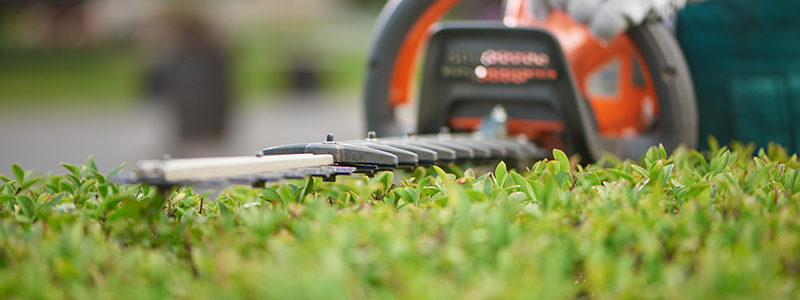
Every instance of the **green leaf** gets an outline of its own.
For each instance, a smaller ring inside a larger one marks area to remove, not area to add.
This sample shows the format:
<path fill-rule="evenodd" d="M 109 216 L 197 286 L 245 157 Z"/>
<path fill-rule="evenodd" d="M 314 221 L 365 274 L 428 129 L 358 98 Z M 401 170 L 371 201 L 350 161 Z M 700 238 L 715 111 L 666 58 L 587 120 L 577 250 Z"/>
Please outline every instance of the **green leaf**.
<path fill-rule="evenodd" d="M 46 210 L 50 210 L 54 207 L 59 204 L 62 199 L 63 199 L 65 195 L 66 194 L 62 193 L 56 196 L 45 205 L 43 209 Z"/>
<path fill-rule="evenodd" d="M 386 192 L 391 186 L 392 186 L 394 177 L 393 176 L 393 172 L 389 171 L 385 171 L 377 173 L 370 182 L 372 184 L 380 184 L 382 188 L 382 191 Z"/>
<path fill-rule="evenodd" d="M 646 152 L 645 157 L 645 161 L 647 169 L 650 169 L 652 164 L 656 162 L 658 159 L 658 148 L 656 147 L 650 147 Z"/>
<path fill-rule="evenodd" d="M 651 170 L 654 164 L 654 160 L 648 159 L 650 158 L 646 158 L 644 159 L 645 165 L 645 169 L 647 170 Z M 650 148 L 653 149 L 655 148 Z"/>
<path fill-rule="evenodd" d="M 465 193 L 470 200 L 474 202 L 475 201 L 484 201 L 486 200 L 486 196 L 482 191 L 474 190 L 466 190 Z"/>
<path fill-rule="evenodd" d="M 74 176 L 79 177 L 80 175 L 79 169 L 77 166 L 66 163 L 61 163 L 60 165 L 65 168 Z"/>
<path fill-rule="evenodd" d="M 718 140 L 712 135 L 709 135 L 707 140 L 708 142 L 709 150 L 713 153 L 717 152 L 720 147 L 719 144 Z"/>
<path fill-rule="evenodd" d="M 64 176 L 71 183 L 77 193 L 81 185 L 81 181 L 79 178 L 79 177 L 69 174 L 68 174 Z"/>
<path fill-rule="evenodd" d="M 660 159 L 666 159 L 668 158 L 666 150 L 664 146 L 660 143 L 658 147 L 659 155 L 660 155 Z"/>
<path fill-rule="evenodd" d="M 99 184 L 106 184 L 106 178 L 100 173 L 96 171 L 93 171 L 93 173 Z"/>
<path fill-rule="evenodd" d="M 570 169 L 570 164 L 569 160 L 567 156 L 562 150 L 556 149 L 554 148 L 552 152 L 553 153 L 553 157 L 559 162 L 561 166 L 561 170 L 567 171 L 567 173 Z"/>
<path fill-rule="evenodd" d="M 142 184 L 141 186 L 140 184 L 141 191 L 143 196 L 149 196 L 151 191 L 151 186 L 148 184 Z M 74 192 L 73 193 L 74 195 Z"/>
<path fill-rule="evenodd" d="M 260 190 L 264 196 L 271 200 L 275 200 L 279 201 L 284 207 L 286 203 L 278 192 L 271 188 L 264 188 Z"/>
<path fill-rule="evenodd" d="M 795 170 L 793 169 L 788 169 L 779 179 L 782 185 L 788 193 L 792 193 L 793 189 L 793 186 L 795 178 Z"/>
<path fill-rule="evenodd" d="M 407 202 L 412 202 L 412 198 L 411 194 L 408 189 L 410 189 L 410 187 L 402 187 L 404 188 L 399 188 L 394 190 L 394 193 L 400 197 L 402 199 Z"/>
<path fill-rule="evenodd" d="M 663 170 L 663 168 L 662 161 L 658 161 L 652 165 L 648 174 L 647 177 L 653 179 L 657 179 Z"/>
<path fill-rule="evenodd" d="M 109 186 L 105 184 L 98 184 L 96 187 L 97 190 L 99 195 L 104 198 L 109 196 Z"/>
<path fill-rule="evenodd" d="M 502 160 L 496 167 L 495 171 L 494 173 L 497 184 L 497 186 L 502 188 L 503 187 L 507 177 L 507 169 L 506 165 Z"/>
<path fill-rule="evenodd" d="M 591 173 L 586 175 L 586 178 L 592 186 L 596 186 L 601 184 L 601 181 L 598 175 L 597 176 L 597 172 L 593 173 Z"/>
<path fill-rule="evenodd" d="M 700 174 L 704 174 L 708 172 L 709 168 L 706 158 L 700 153 L 696 151 L 692 151 L 692 156 L 694 156 L 697 161 L 702 165 L 703 169 L 704 172 Z"/>
<path fill-rule="evenodd" d="M 15 189 L 11 183 L 5 183 L 1 186 L 0 191 L 2 191 L 4 195 L 12 195 L 12 196 L 16 194 L 16 190 Z"/>
<path fill-rule="evenodd" d="M 97 172 L 98 169 L 95 161 L 93 157 L 92 155 L 88 156 L 84 164 L 86 167 L 89 174 L 93 174 L 93 173 Z"/>
<path fill-rule="evenodd" d="M 341 205 L 346 205 L 350 203 L 351 197 L 350 193 L 345 192 L 347 193 L 343 193 L 338 197 L 337 198 L 337 202 Z"/>
<path fill-rule="evenodd" d="M 223 224 L 224 227 L 229 228 L 233 225 L 233 214 L 227 206 L 221 201 L 216 201 L 217 205 L 219 209 L 220 214 Z"/>
<path fill-rule="evenodd" d="M 666 167 L 665 165 L 663 169 L 664 173 L 664 179 L 662 183 L 662 184 L 666 184 L 668 178 L 669 178 L 674 167 L 674 164 L 668 164 Z"/>
<path fill-rule="evenodd" d="M 420 198 L 423 194 L 423 189 L 428 185 L 429 185 L 432 178 L 433 177 L 427 176 L 425 178 L 421 180 L 421 181 L 418 185 L 415 190 L 416 192 L 416 197 Z M 486 174 L 487 176 L 489 175 L 487 174 Z"/>
<path fill-rule="evenodd" d="M 306 196 L 314 192 L 314 179 L 313 177 L 309 177 L 306 181 L 306 183 L 302 190 L 302 191 L 299 196 L 299 199 L 296 199 L 297 202 L 300 203 L 304 202 Z"/>
<path fill-rule="evenodd" d="M 572 178 L 571 177 L 570 173 L 569 173 L 565 171 L 561 171 L 556 174 L 555 179 L 558 187 L 563 188 L 564 188 L 564 185 L 569 182 L 567 181 Z"/>
<path fill-rule="evenodd" d="M 18 195 L 16 198 L 17 202 L 20 206 L 21 210 L 26 217 L 33 218 L 35 215 L 35 209 L 34 204 L 32 199 L 26 195 Z"/>
<path fill-rule="evenodd" d="M 506 199 L 507 199 L 507 195 L 503 189 L 499 189 L 499 188 L 491 191 L 491 192 L 489 195 L 489 199 L 499 200 Z"/>
<path fill-rule="evenodd" d="M 4 175 L 0 174 L 0 181 L 1 179 L 4 183 L 7 182 L 11 181 L 11 178 L 8 177 Z"/>
<path fill-rule="evenodd" d="M 795 177 L 794 182 L 792 186 L 792 194 L 800 192 L 800 174 L 797 174 Z"/>
<path fill-rule="evenodd" d="M 447 180 L 448 177 L 447 176 L 446 172 L 442 170 L 442 169 L 437 166 L 433 166 L 433 168 L 437 174 L 438 176 L 443 182 Z"/>
<path fill-rule="evenodd" d="M 475 172 L 472 168 L 467 168 L 469 169 L 465 170 L 464 177 L 470 178 L 474 178 L 476 177 Z"/>
<path fill-rule="evenodd" d="M 79 189 L 77 193 L 81 194 L 85 193 L 89 191 L 91 187 L 97 183 L 97 180 L 95 179 L 89 179 L 81 184 Z"/>
<path fill-rule="evenodd" d="M 718 158 L 712 159 L 711 166 L 714 172 L 714 174 L 718 174 L 724 171 L 729 161 L 730 156 L 730 152 L 731 151 L 727 150 L 726 151 L 722 153 Z"/>
<path fill-rule="evenodd" d="M 547 167 L 548 173 L 549 173 L 555 176 L 555 174 L 556 174 L 562 170 L 562 165 L 560 162 L 553 160 L 555 161 L 548 161 L 547 163 Z"/>
<path fill-rule="evenodd" d="M 647 178 L 649 176 L 649 172 L 645 169 L 637 165 L 631 165 L 631 166 L 636 172 L 640 173 L 643 177 Z"/>
<path fill-rule="evenodd" d="M 294 193 L 289 186 L 282 186 L 278 191 L 281 196 L 282 202 L 283 202 L 285 206 L 286 204 L 294 201 L 295 200 Z"/>
<path fill-rule="evenodd" d="M 59 182 L 61 190 L 69 192 L 71 195 L 75 195 L 75 189 L 70 183 L 65 181 L 61 181 L 60 184 Z"/>
<path fill-rule="evenodd" d="M 633 180 L 633 177 L 629 174 L 620 170 L 612 169 L 608 169 L 604 171 L 606 171 L 617 176 L 618 177 L 623 178 L 630 182 Z"/>
<path fill-rule="evenodd" d="M 45 193 L 41 193 L 43 194 L 39 194 L 39 195 L 34 203 L 45 203 L 49 197 L 49 194 Z"/>
<path fill-rule="evenodd" d="M 536 203 L 537 199 L 532 187 L 531 186 L 526 179 L 524 179 L 521 175 L 517 173 L 512 171 L 510 174 L 513 179 L 515 184 L 519 185 L 522 192 L 530 199 Z"/>
<path fill-rule="evenodd" d="M 413 177 L 415 178 L 415 182 L 418 183 L 425 177 L 426 177 L 427 172 L 425 168 L 423 167 L 416 167 L 413 173 Z"/>
<path fill-rule="evenodd" d="M 38 182 L 42 180 L 41 178 L 30 178 L 22 184 L 21 183 L 20 188 L 21 190 L 25 190 L 27 189 Z M 27 175 L 26 177 L 28 177 Z"/>
<path fill-rule="evenodd" d="M 545 208 L 549 209 L 554 207 L 556 203 L 557 195 L 557 191 L 561 188 L 558 184 L 555 178 L 548 175 L 545 181 L 544 186 L 544 193 L 542 196 L 537 198 L 544 203 Z"/>
<path fill-rule="evenodd" d="M 535 163 L 532 169 L 532 173 L 540 173 L 547 168 L 547 159 L 543 159 Z"/>
<path fill-rule="evenodd" d="M 126 163 L 122 163 L 122 164 L 114 169 L 105 177 L 109 179 L 109 180 L 113 180 L 121 171 L 124 167 Z"/>
<path fill-rule="evenodd" d="M 23 170 L 20 166 L 16 164 L 12 164 L 12 166 L 11 166 L 13 174 L 16 179 L 16 180 L 20 186 L 24 183 L 25 178 L 25 174 Z"/>
<path fill-rule="evenodd" d="M 5 195 L 0 195 L 0 205 L 1 205 L 10 200 L 14 200 L 16 197 L 14 195 L 10 195 L 4 194 Z"/>

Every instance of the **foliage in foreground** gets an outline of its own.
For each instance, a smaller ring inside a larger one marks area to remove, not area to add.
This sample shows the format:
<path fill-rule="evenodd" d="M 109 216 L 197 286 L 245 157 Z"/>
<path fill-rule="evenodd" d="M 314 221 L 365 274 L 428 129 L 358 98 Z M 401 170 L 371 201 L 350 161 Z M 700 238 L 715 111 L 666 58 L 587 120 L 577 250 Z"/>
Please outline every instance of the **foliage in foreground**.
<path fill-rule="evenodd" d="M 530 299 L 617 298 L 698 299 L 727 298 L 758 299 L 797 298 L 800 267 L 800 163 L 775 146 L 754 156 L 752 147 L 735 146 L 735 151 L 717 147 L 705 155 L 681 148 L 668 158 L 663 149 L 652 148 L 641 163 L 610 160 L 589 167 L 571 166 L 563 153 L 555 152 L 556 160 L 537 162 L 526 175 L 509 171 L 500 163 L 494 173 L 476 177 L 473 171 L 418 169 L 401 180 L 386 172 L 373 178 L 347 177 L 330 184 L 316 180 L 294 181 L 263 189 L 239 187 L 225 189 L 215 201 L 186 188 L 170 192 L 166 200 L 148 186 L 115 184 L 99 173 L 91 160 L 82 166 L 65 165 L 69 175 L 35 177 L 15 165 L 0 187 L 0 298 L 82 299 L 163 298 L 401 298 L 408 299 L 519 298 Z"/>

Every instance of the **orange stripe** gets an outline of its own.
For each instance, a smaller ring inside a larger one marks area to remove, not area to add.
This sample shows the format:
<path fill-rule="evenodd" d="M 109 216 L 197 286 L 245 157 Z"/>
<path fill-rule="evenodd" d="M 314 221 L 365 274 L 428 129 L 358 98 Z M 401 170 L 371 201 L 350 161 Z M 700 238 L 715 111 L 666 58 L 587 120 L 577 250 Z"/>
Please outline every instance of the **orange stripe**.
<path fill-rule="evenodd" d="M 452 7 L 462 1 L 460 0 L 438 0 L 426 9 L 414 23 L 405 37 L 402 43 L 394 62 L 392 74 L 390 81 L 388 100 L 390 107 L 393 107 L 410 102 L 410 85 L 419 53 L 421 47 L 427 39 L 429 34 L 428 28 L 446 15 Z"/>

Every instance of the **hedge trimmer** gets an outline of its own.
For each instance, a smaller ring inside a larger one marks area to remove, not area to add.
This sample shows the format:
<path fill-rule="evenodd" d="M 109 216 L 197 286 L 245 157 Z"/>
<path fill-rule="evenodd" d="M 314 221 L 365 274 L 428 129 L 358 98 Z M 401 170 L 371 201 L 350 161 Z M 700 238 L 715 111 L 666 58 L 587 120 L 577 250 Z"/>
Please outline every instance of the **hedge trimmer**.
<path fill-rule="evenodd" d="M 528 1 L 506 0 L 503 22 L 471 21 L 439 21 L 461 0 L 395 0 L 387 2 L 378 19 L 366 76 L 365 107 L 370 134 L 365 140 L 336 142 L 331 134 L 324 142 L 281 146 L 264 149 L 254 157 L 152 160 L 139 162 L 137 180 L 154 184 L 173 184 L 213 181 L 259 185 L 269 181 L 317 176 L 330 180 L 340 175 L 455 163 L 481 164 L 502 160 L 523 166 L 549 152 L 541 149 L 559 148 L 580 156 L 583 162 L 596 161 L 605 151 L 623 158 L 638 158 L 651 146 L 662 144 L 670 150 L 682 143 L 694 148 L 697 138 L 697 114 L 691 78 L 682 52 L 670 31 L 657 20 L 650 20 L 603 45 L 583 26 L 564 13 L 555 9 L 544 19 L 535 18 Z M 418 97 L 414 97 L 417 69 L 422 70 Z M 416 110 L 416 119 L 403 117 Z M 418 133 L 396 137 L 409 130 Z"/>

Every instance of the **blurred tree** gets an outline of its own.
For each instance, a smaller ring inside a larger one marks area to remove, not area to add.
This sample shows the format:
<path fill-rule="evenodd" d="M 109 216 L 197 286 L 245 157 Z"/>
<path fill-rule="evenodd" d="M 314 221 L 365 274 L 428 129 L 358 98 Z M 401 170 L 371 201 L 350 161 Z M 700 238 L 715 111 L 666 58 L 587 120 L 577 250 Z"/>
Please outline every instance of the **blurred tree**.
<path fill-rule="evenodd" d="M 23 27 L 40 26 L 42 32 L 39 39 L 33 39 L 34 46 L 52 47 L 73 46 L 86 46 L 90 41 L 87 26 L 87 19 L 86 8 L 87 0 L 0 0 L 0 8 L 4 14 L 10 14 L 12 20 L 24 15 L 31 19 L 24 23 L 19 25 Z"/>

